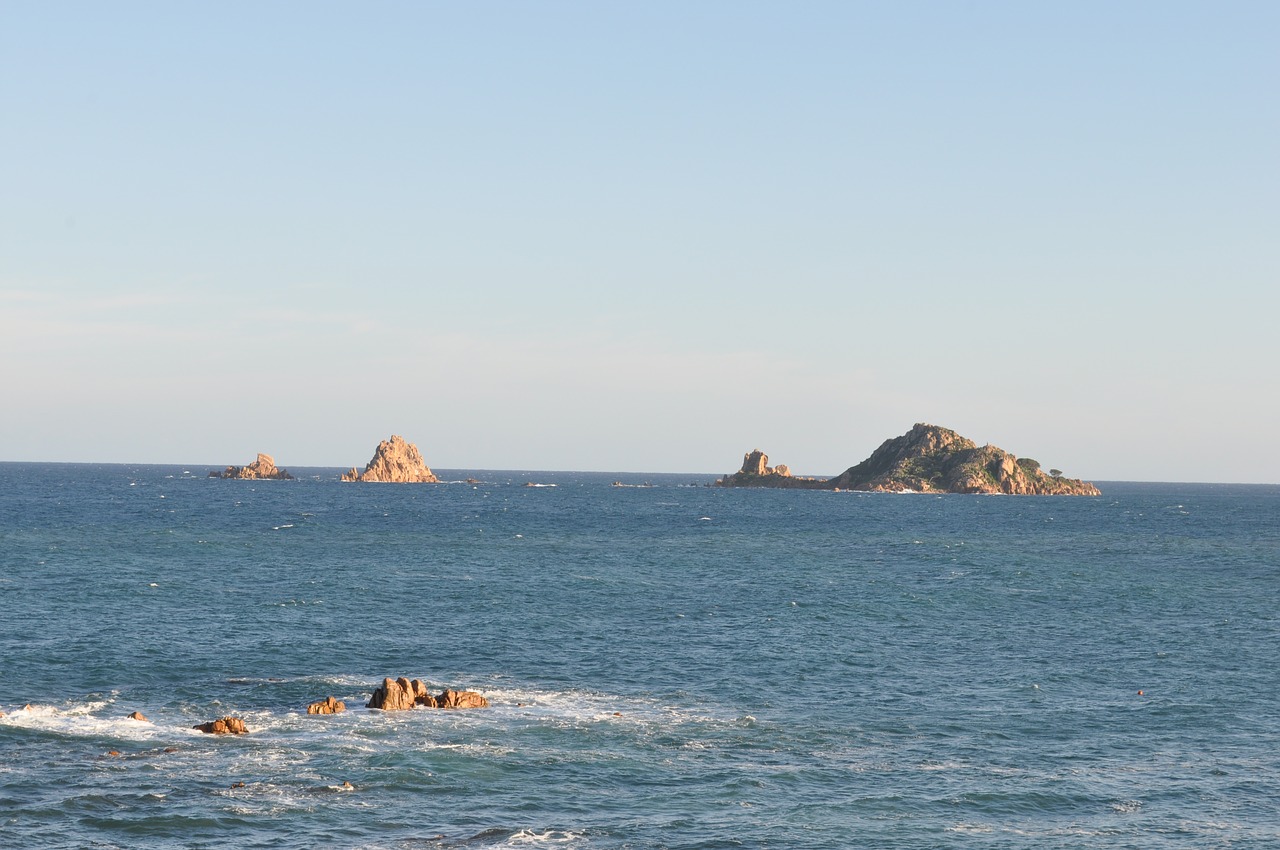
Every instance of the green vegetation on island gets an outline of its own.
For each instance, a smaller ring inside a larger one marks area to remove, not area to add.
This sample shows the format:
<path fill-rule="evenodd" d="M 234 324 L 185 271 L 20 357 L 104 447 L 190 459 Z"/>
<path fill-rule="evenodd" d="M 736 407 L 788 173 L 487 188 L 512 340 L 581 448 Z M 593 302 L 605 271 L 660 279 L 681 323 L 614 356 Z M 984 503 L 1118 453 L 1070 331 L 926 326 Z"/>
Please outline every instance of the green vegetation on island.
<path fill-rule="evenodd" d="M 995 446 L 982 446 L 946 428 L 920 423 L 902 436 L 887 440 L 865 460 L 831 479 L 793 477 L 786 466 L 767 467 L 768 457 L 757 450 L 746 455 L 742 469 L 717 481 L 717 486 L 905 492 L 1031 495 L 1101 495 L 1093 484 L 1076 479 L 1064 478 L 1056 468 L 1044 474 L 1039 462 L 1030 458 L 1019 458 Z"/>

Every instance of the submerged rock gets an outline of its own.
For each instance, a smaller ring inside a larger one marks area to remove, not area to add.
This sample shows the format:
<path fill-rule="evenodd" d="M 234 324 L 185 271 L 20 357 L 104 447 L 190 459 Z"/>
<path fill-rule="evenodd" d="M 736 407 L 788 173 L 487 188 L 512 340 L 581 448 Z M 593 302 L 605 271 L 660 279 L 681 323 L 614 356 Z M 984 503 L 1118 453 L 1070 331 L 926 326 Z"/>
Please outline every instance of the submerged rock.
<path fill-rule="evenodd" d="M 396 434 L 385 440 L 380 442 L 373 457 L 362 472 L 353 467 L 350 471 L 341 476 L 341 481 L 383 482 L 394 483 L 437 483 L 439 479 L 435 475 L 425 464 L 417 447 Z"/>
<path fill-rule="evenodd" d="M 228 716 L 220 719 L 191 727 L 204 733 L 217 735 L 228 734 L 246 734 L 248 730 L 242 719 Z"/>

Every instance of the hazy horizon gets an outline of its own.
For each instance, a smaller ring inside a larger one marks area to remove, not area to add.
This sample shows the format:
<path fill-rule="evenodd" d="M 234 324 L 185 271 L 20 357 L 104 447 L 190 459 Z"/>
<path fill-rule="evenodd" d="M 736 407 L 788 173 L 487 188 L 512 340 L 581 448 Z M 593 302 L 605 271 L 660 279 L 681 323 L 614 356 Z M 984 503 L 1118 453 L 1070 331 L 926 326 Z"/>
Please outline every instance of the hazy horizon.
<path fill-rule="evenodd" d="M 1265 2 L 1033 5 L 710 2 L 695 4 L 230 3 L 206 8 L 146 2 L 11 4 L 0 14 L 0 106 L 6 116 L 0 189 L 0 454 L 5 461 L 244 464 L 266 451 L 282 466 L 361 466 L 392 432 L 417 444 L 432 468 L 733 471 L 753 447 L 802 474 L 836 474 L 923 420 L 1087 480 L 1280 483 L 1280 459 L 1269 432 L 1280 419 L 1275 318 L 1280 312 L 1280 115 L 1271 106 L 1280 69 L 1280 6 Z"/>

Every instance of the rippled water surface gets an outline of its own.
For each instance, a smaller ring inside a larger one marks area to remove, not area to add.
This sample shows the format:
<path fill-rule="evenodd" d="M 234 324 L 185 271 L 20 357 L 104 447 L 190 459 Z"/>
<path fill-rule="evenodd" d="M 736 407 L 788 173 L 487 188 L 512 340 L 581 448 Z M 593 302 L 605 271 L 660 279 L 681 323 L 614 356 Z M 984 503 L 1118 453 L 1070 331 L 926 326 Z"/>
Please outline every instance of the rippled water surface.
<path fill-rule="evenodd" d="M 342 485 L 335 470 L 303 470 L 295 482 L 211 481 L 202 467 L 0 464 L 0 748 L 0 845 L 36 847 L 274 847 L 886 848 L 1280 847 L 1280 487 L 1104 484 L 1102 498 L 970 497 L 710 489 L 706 477 L 455 471 L 444 485 Z M 362 708 L 383 676 L 404 676 L 485 693 L 490 709 L 385 713 Z M 244 718 L 250 734 L 214 738 L 190 727 L 227 714 Z M 344 715 L 308 717 L 304 706 L 331 694 L 349 705 Z"/>

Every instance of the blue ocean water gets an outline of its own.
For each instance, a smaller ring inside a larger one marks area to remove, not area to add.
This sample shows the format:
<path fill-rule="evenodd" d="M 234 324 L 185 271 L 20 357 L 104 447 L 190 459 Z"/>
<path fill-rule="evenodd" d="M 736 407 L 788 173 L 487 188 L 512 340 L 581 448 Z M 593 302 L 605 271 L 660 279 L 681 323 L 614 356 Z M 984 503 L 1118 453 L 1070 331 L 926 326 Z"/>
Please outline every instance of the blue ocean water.
<path fill-rule="evenodd" d="M 390 848 L 552 846 L 588 848 L 1073 848 L 1278 847 L 1280 836 L 1280 487 L 1104 483 L 1102 498 L 931 496 L 705 488 L 708 477 L 454 471 L 443 485 L 342 485 L 333 469 L 296 470 L 293 482 L 211 481 L 202 467 L 0 464 L 0 746 L 0 845 L 7 847 Z M 385 713 L 362 708 L 384 675 L 483 692 L 490 709 Z M 190 727 L 229 714 L 245 719 L 249 735 L 212 737 Z M 305 704 L 332 694 L 349 705 L 345 715 L 306 716 Z M 151 723 L 124 719 L 139 709 Z"/>

